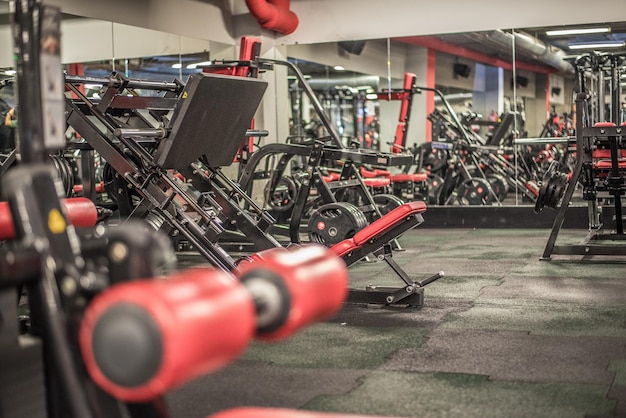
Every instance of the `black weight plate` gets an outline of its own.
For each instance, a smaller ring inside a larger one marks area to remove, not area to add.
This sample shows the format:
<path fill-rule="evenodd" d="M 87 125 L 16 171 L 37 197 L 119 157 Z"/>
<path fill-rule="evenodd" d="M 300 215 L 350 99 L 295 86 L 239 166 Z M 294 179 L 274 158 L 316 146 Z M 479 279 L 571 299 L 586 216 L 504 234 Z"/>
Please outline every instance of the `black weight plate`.
<path fill-rule="evenodd" d="M 266 202 L 273 211 L 284 212 L 289 211 L 295 203 L 298 191 L 298 187 L 295 181 L 290 176 L 284 176 L 279 179 L 278 183 L 274 189 L 270 190 L 270 183 L 268 183 L 265 189 Z"/>
<path fill-rule="evenodd" d="M 428 204 L 437 204 L 444 182 L 443 178 L 435 174 L 430 173 L 432 174 L 428 174 L 427 180 L 428 194 Z"/>
<path fill-rule="evenodd" d="M 490 205 L 493 199 L 490 193 L 490 185 L 484 178 L 471 178 L 463 181 L 457 189 L 457 200 L 462 205 Z"/>
<path fill-rule="evenodd" d="M 405 203 L 401 198 L 391 194 L 377 194 L 372 196 L 373 200 L 382 216 L 386 215 L 394 209 Z M 370 223 L 378 217 L 373 215 L 375 212 L 371 212 Z"/>
<path fill-rule="evenodd" d="M 367 225 L 367 220 L 361 211 L 355 206 L 346 202 L 339 202 L 322 205 L 314 211 L 309 219 L 307 229 L 310 241 L 325 245 L 329 247 L 342 241 L 347 238 L 351 238 L 354 234 Z"/>
<path fill-rule="evenodd" d="M 502 201 L 507 197 L 508 191 L 508 185 L 506 180 L 503 175 L 495 174 L 488 174 L 487 178 L 491 186 L 493 191 L 499 200 Z"/>

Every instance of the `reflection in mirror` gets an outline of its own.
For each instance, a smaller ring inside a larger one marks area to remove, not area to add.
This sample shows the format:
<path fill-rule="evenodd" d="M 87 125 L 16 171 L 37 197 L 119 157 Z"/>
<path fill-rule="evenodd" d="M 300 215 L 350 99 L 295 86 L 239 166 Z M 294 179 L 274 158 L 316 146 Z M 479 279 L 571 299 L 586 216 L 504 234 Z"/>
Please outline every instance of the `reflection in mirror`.
<path fill-rule="evenodd" d="M 378 125 L 378 105 L 376 93 L 379 82 L 379 77 L 346 70 L 342 67 L 324 65 L 296 59 L 290 59 L 304 74 L 306 79 L 341 138 L 344 145 L 376 150 L 380 149 Z M 328 135 L 302 87 L 294 76 L 288 76 L 289 90 L 292 114 L 290 120 L 291 142 L 315 139 Z"/>
<path fill-rule="evenodd" d="M 0 49 L 0 175 L 4 172 L 11 163 L 12 159 L 11 155 L 15 147 L 15 129 L 11 127 L 16 123 L 15 106 L 16 106 L 15 71 L 11 66 L 12 62 L 9 23 L 9 17 L 8 12 L 9 6 L 7 2 L 0 2 L 0 41 L 6 46 Z"/>
<path fill-rule="evenodd" d="M 572 102 L 574 87 L 574 70 L 571 62 L 578 50 L 570 50 L 571 46 L 579 47 L 586 42 L 610 41 L 623 46 L 626 29 L 623 23 L 613 23 L 608 33 L 585 35 L 563 33 L 554 35 L 549 30 L 566 28 L 531 28 L 413 37 L 392 40 L 392 47 L 405 49 L 390 60 L 381 50 L 376 56 L 369 47 L 377 41 L 352 41 L 349 45 L 359 45 L 358 51 L 337 54 L 336 61 L 359 70 L 359 77 L 367 73 L 366 67 L 357 65 L 360 53 L 378 61 L 371 75 L 383 81 L 375 89 L 386 89 L 386 80 L 380 64 L 389 62 L 392 68 L 415 72 L 418 77 L 417 86 L 430 88 L 417 90 L 409 127 L 403 149 L 418 150 L 418 169 L 447 183 L 446 193 L 435 201 L 440 204 L 518 205 L 535 203 L 541 183 L 550 162 L 566 154 L 566 146 L 557 144 L 514 146 L 514 140 L 529 137 L 567 137 L 573 134 Z M 379 132 L 378 149 L 387 151 L 386 144 L 392 141 L 398 121 L 398 109 L 390 110 L 392 102 L 380 100 L 371 102 Z M 338 113 L 347 108 L 346 92 L 325 86 L 325 101 L 331 95 L 336 104 L 328 106 L 329 113 Z M 310 82 L 323 85 L 325 77 L 334 87 L 341 86 L 326 53 L 321 55 L 326 65 L 321 66 L 324 72 Z M 342 133 L 361 139 L 361 131 L 347 128 L 346 117 L 331 118 Z M 606 99 L 598 101 L 598 112 L 610 114 Z M 393 76 L 393 88 L 402 88 L 402 79 L 396 70 Z M 434 88 L 440 93 L 428 95 L 429 90 Z M 308 61 L 316 61 L 309 52 Z M 605 93 L 610 88 L 605 80 Z M 354 62 L 345 61 L 346 56 Z"/>

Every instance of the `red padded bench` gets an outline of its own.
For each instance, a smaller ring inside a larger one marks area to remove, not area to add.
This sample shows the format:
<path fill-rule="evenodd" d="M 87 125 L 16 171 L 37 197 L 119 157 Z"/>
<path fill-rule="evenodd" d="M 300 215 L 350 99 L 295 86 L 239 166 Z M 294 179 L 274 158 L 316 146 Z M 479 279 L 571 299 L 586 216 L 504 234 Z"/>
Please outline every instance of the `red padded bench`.
<path fill-rule="evenodd" d="M 386 177 L 390 176 L 391 172 L 387 170 L 377 169 L 375 169 L 369 170 L 364 167 L 360 167 L 359 171 L 362 177 L 365 178 Z"/>
<path fill-rule="evenodd" d="M 389 178 L 385 177 L 379 177 L 377 178 L 364 178 L 363 181 L 364 185 L 371 188 L 376 189 L 385 188 L 391 185 L 391 181 Z"/>
<path fill-rule="evenodd" d="M 369 254 L 380 249 L 386 244 L 408 230 L 415 227 L 423 222 L 423 217 L 420 215 L 425 212 L 427 208 L 426 203 L 422 201 L 414 201 L 402 205 L 394 209 L 387 214 L 373 222 L 355 234 L 352 238 L 346 239 L 331 247 L 331 249 L 334 253 L 343 258 L 347 265 L 349 266 Z"/>
<path fill-rule="evenodd" d="M 415 173 L 413 174 L 398 174 L 390 176 L 390 180 L 394 183 L 401 183 L 414 182 L 414 183 L 427 181 L 428 177 L 427 173 Z"/>
<path fill-rule="evenodd" d="M 338 181 L 340 178 L 341 177 L 339 173 L 334 172 L 330 172 L 327 176 L 323 176 L 324 181 L 327 183 L 333 182 L 334 181 Z"/>

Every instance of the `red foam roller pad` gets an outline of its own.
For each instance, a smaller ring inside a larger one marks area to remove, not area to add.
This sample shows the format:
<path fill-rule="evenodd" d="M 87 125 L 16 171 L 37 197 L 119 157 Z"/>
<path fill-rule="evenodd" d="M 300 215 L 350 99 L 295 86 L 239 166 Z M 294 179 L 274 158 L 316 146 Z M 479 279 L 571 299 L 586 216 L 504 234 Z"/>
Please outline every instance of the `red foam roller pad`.
<path fill-rule="evenodd" d="M 256 326 L 254 305 L 246 289 L 231 274 L 218 270 L 203 268 L 186 271 L 164 280 L 142 280 L 115 285 L 96 297 L 88 307 L 80 329 L 80 346 L 86 367 L 93 380 L 102 388 L 116 398 L 133 402 L 150 400 L 196 377 L 220 368 L 242 353 L 254 336 Z"/>
<path fill-rule="evenodd" d="M 243 407 L 225 411 L 212 415 L 207 418 L 383 418 L 379 416 L 365 415 L 356 415 L 332 413 L 326 413 L 285 409 L 275 408 L 261 408 Z"/>
<path fill-rule="evenodd" d="M 328 318 L 338 311 L 346 298 L 348 283 L 348 273 L 344 262 L 326 247 L 319 245 L 306 245 L 301 247 L 271 249 L 256 254 L 247 261 L 242 262 L 238 267 L 237 275 L 248 289 L 257 303 L 261 301 L 261 309 L 257 309 L 258 337 L 264 340 L 276 340 L 286 338 L 310 323 Z"/>
<path fill-rule="evenodd" d="M 96 207 L 92 201 L 86 198 L 79 197 L 77 198 L 71 198 L 63 199 L 61 203 L 69 223 L 77 227 L 92 227 L 96 224 L 98 215 Z M 0 240 L 14 239 L 16 234 L 8 202 L 0 202 Z"/>

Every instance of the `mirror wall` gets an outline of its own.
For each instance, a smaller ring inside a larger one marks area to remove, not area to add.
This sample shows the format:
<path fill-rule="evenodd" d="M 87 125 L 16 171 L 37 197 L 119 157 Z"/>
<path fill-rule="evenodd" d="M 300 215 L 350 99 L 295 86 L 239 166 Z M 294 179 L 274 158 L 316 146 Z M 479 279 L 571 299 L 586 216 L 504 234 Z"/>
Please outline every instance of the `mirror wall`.
<path fill-rule="evenodd" d="M 361 147 L 389 151 L 396 134 L 400 105 L 398 101 L 380 99 L 374 95 L 385 90 L 402 88 L 405 72 L 417 74 L 417 86 L 435 88 L 442 95 L 420 90 L 414 97 L 404 147 L 415 148 L 428 141 L 444 142 L 468 135 L 472 143 L 511 146 L 512 137 L 570 134 L 573 78 L 568 59 L 570 38 L 547 38 L 546 28 L 524 28 L 506 29 L 400 38 L 314 44 L 295 44 L 285 46 L 286 55 L 303 69 L 346 143 L 358 143 Z M 165 80 L 184 77 L 192 70 L 186 67 L 196 61 L 212 58 L 234 58 L 236 49 L 233 45 L 136 27 L 112 22 L 66 15 L 63 24 L 63 62 L 80 65 L 87 74 L 102 75 L 118 70 L 131 77 Z M 309 105 L 292 79 L 288 79 L 290 135 L 320 134 Z M 508 188 L 515 193 L 506 200 L 507 204 L 532 204 L 523 192 L 509 183 Z M 10 45 L 7 14 L 3 11 L 0 35 Z M 11 67 L 10 48 L 3 48 L 0 58 L 0 67 Z M 624 23 L 613 23 L 610 36 L 618 40 L 624 29 Z M 506 157 L 519 166 L 532 162 L 514 152 Z M 441 151 L 431 149 L 427 156 L 441 164 Z M 482 169 L 482 161 L 468 163 L 470 171 Z M 512 184 L 519 179 L 520 169 L 513 167 Z M 443 199 L 440 203 L 458 205 L 458 200 Z M 464 127 L 453 127 L 456 118 Z M 0 8 L 6 9 L 7 4 L 0 1 Z M 439 113 L 440 119 L 431 116 L 435 111 Z M 10 76 L 2 71 L 1 77 Z M 8 88 L 0 92 L 11 93 Z"/>

